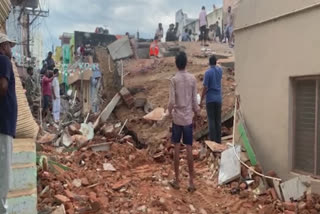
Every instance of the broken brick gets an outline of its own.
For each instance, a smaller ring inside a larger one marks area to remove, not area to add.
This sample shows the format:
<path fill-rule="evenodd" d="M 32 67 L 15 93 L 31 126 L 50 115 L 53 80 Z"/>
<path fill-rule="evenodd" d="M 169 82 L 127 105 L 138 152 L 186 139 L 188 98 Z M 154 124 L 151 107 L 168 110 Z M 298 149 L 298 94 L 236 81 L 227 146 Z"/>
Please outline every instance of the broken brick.
<path fill-rule="evenodd" d="M 124 187 L 128 185 L 131 181 L 131 179 L 126 179 L 122 180 L 118 182 L 113 185 L 112 184 L 112 189 L 115 190 L 119 190 Z"/>
<path fill-rule="evenodd" d="M 270 188 L 269 187 L 268 192 L 271 196 L 273 200 L 277 200 L 278 198 L 276 192 L 274 188 Z"/>
<path fill-rule="evenodd" d="M 200 156 L 200 154 L 199 150 L 193 150 L 192 152 L 193 158 L 194 160 L 198 160 Z"/>
<path fill-rule="evenodd" d="M 244 182 L 243 182 L 239 185 L 240 189 L 245 190 L 247 188 L 247 184 Z"/>
<path fill-rule="evenodd" d="M 95 192 L 90 192 L 89 195 L 89 199 L 92 203 L 96 201 L 97 201 L 97 196 Z"/>
<path fill-rule="evenodd" d="M 75 194 L 68 190 L 65 190 L 65 193 L 67 197 L 73 199 L 75 196 Z"/>
<path fill-rule="evenodd" d="M 80 129 L 81 128 L 80 124 L 74 123 L 72 124 L 68 127 L 69 129 L 69 133 L 72 135 L 81 134 Z"/>
<path fill-rule="evenodd" d="M 295 212 L 293 211 L 286 210 L 285 209 L 284 214 L 295 214 Z"/>
<path fill-rule="evenodd" d="M 85 177 L 86 178 L 82 178 L 81 181 L 82 185 L 87 186 L 90 184 L 87 178 Z"/>
<path fill-rule="evenodd" d="M 291 211 L 295 211 L 296 209 L 297 204 L 296 203 L 288 202 L 284 202 L 283 205 L 285 209 L 286 210 Z"/>
<path fill-rule="evenodd" d="M 70 199 L 65 196 L 61 195 L 56 195 L 54 196 L 55 198 L 56 199 L 62 203 L 65 203 L 70 201 Z"/>

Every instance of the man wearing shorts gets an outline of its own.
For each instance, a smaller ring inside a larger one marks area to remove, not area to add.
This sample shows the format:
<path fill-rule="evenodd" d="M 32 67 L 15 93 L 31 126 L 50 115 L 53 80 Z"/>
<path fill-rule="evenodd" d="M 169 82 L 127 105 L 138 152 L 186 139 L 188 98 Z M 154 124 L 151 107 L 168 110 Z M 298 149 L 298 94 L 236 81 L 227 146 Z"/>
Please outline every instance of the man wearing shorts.
<path fill-rule="evenodd" d="M 200 37 L 201 45 L 206 46 L 207 36 L 207 24 L 208 24 L 206 11 L 204 6 L 203 6 L 199 16 L 200 35 Z"/>
<path fill-rule="evenodd" d="M 183 142 L 187 148 L 187 158 L 189 170 L 189 186 L 188 191 L 191 192 L 195 191 L 195 187 L 193 181 L 194 172 L 193 167 L 193 157 L 192 153 L 193 133 L 193 118 L 194 114 L 199 116 L 200 109 L 197 102 L 197 93 L 196 78 L 191 74 L 185 70 L 187 63 L 187 57 L 184 52 L 180 52 L 176 57 L 176 64 L 178 71 L 175 76 L 171 79 L 170 83 L 170 95 L 168 109 L 169 113 L 172 117 L 173 121 L 172 134 L 172 142 L 175 147 L 174 162 L 175 180 L 170 183 L 173 188 L 178 189 L 180 188 L 179 183 L 179 165 L 180 141 L 183 136 Z"/>

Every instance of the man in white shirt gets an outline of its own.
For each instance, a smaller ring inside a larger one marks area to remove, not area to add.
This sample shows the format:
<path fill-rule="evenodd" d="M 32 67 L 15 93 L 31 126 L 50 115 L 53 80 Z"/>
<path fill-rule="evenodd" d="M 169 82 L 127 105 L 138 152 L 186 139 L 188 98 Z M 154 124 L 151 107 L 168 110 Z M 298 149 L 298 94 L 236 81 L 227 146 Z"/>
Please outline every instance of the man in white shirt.
<path fill-rule="evenodd" d="M 229 5 L 228 10 L 226 17 L 226 36 L 228 39 L 229 45 L 232 46 L 233 44 L 233 27 L 234 17 L 233 15 L 231 5 L 230 7 Z"/>
<path fill-rule="evenodd" d="M 158 29 L 156 31 L 155 36 L 159 37 L 158 38 L 158 40 L 160 43 L 162 39 L 164 34 L 163 30 L 162 23 L 159 23 Z"/>
<path fill-rule="evenodd" d="M 54 78 L 52 84 L 53 108 L 52 110 L 53 114 L 54 121 L 55 123 L 59 123 L 60 119 L 60 89 L 58 77 L 59 77 L 59 71 L 60 70 L 56 69 L 54 71 Z"/>
<path fill-rule="evenodd" d="M 201 36 L 200 34 L 201 45 L 207 46 L 206 45 L 207 37 L 206 33 L 207 35 L 207 26 L 208 24 L 206 11 L 204 6 L 203 6 L 199 16 L 199 22 L 200 30 Z"/>

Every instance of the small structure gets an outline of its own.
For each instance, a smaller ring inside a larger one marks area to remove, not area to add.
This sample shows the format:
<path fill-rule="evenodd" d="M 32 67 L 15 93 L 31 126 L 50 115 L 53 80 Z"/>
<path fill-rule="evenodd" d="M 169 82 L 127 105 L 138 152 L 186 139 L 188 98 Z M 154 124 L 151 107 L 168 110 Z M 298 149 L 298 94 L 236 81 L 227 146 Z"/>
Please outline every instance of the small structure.
<path fill-rule="evenodd" d="M 78 91 L 78 98 L 82 101 L 83 107 L 82 114 L 85 115 L 91 111 L 96 112 L 97 110 L 96 100 L 98 91 L 97 90 L 101 75 L 99 67 L 99 64 L 93 63 L 78 63 L 75 67 L 75 68 L 69 70 L 68 83 L 73 89 L 74 91 Z"/>

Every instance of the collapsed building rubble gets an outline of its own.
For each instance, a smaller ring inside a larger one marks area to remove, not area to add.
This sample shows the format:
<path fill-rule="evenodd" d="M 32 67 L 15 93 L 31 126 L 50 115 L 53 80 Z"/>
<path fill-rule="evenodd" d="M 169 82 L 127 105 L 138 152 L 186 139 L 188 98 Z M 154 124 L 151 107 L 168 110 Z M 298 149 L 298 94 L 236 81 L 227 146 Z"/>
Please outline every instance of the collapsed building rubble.
<path fill-rule="evenodd" d="M 195 160 L 196 182 L 198 189 L 194 194 L 188 194 L 186 190 L 177 191 L 170 188 L 169 181 L 173 176 L 172 168 L 173 148 L 170 142 L 170 131 L 171 121 L 166 115 L 169 87 L 168 79 L 175 74 L 174 58 L 150 59 L 123 59 L 121 75 L 127 74 L 123 80 L 125 87 L 118 89 L 114 86 L 113 73 L 116 69 L 115 63 L 106 49 L 96 49 L 96 55 L 99 60 L 102 76 L 101 93 L 105 100 L 100 103 L 99 113 L 85 115 L 76 121 L 72 118 L 50 134 L 38 138 L 38 213 L 159 213 L 288 213 L 292 212 L 311 213 L 319 213 L 320 201 L 318 196 L 310 193 L 304 181 L 296 180 L 282 183 L 275 173 L 268 172 L 266 178 L 252 147 L 249 133 L 239 107 L 235 106 L 236 101 L 235 90 L 234 71 L 225 67 L 222 83 L 224 103 L 222 108 L 223 124 L 223 143 L 219 144 L 206 140 L 208 132 L 205 112 L 202 112 L 202 119 L 197 122 L 193 155 Z M 206 65 L 195 55 L 189 59 L 188 70 L 196 76 L 200 92 Z M 187 169 L 184 145 L 181 149 L 181 162 L 182 186 L 187 186 Z M 285 190 L 297 184 L 302 187 L 297 193 L 291 192 L 286 193 Z M 81 131 L 82 124 L 88 125 L 86 132 Z"/>

